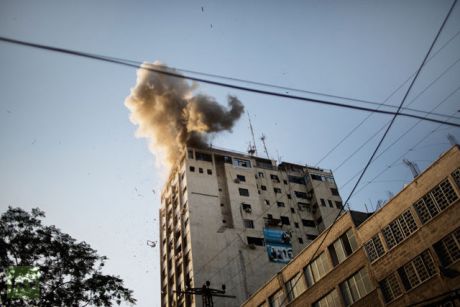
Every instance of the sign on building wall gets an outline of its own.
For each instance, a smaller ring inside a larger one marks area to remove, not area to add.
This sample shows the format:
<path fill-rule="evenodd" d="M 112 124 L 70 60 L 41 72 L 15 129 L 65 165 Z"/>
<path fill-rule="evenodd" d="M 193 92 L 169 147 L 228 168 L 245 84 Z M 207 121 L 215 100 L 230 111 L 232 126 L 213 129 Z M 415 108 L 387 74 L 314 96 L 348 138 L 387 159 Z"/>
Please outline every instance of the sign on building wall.
<path fill-rule="evenodd" d="M 280 263 L 288 263 L 293 257 L 292 246 L 290 242 L 290 235 L 286 232 L 281 229 L 273 228 L 264 228 L 264 237 L 267 253 L 270 261 Z"/>

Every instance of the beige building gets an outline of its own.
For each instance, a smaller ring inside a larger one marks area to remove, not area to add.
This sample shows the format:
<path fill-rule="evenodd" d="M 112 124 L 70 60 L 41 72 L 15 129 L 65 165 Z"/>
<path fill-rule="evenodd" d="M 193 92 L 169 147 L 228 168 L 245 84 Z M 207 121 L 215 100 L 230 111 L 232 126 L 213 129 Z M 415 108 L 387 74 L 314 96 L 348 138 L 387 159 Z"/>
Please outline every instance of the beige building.
<path fill-rule="evenodd" d="M 225 283 L 227 293 L 237 298 L 214 298 L 215 306 L 238 306 L 275 273 L 318 236 L 320 232 L 330 225 L 340 211 L 342 204 L 332 173 L 328 170 L 282 162 L 279 166 L 275 161 L 245 154 L 216 149 L 207 150 L 188 148 L 187 153 L 173 168 L 161 194 L 160 231 L 162 306 L 201 306 L 201 298 L 179 293 L 186 288 L 200 287 L 209 279 L 212 288 L 220 288 Z"/>
<path fill-rule="evenodd" d="M 327 237 L 325 231 L 286 266 L 248 299 L 242 306 L 408 306 L 460 306 L 460 147 L 454 146 L 417 177 L 380 209 L 371 215 L 353 211 L 342 214 L 330 228 Z"/>

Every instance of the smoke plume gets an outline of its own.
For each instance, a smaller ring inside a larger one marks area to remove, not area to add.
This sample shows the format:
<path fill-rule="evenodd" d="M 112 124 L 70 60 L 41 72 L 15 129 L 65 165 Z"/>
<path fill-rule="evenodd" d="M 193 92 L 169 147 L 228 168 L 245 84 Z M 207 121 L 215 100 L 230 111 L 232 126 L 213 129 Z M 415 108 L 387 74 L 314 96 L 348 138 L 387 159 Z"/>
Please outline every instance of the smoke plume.
<path fill-rule="evenodd" d="M 144 137 L 149 139 L 149 147 L 151 151 L 169 166 L 175 162 L 183 152 L 186 145 L 197 147 L 207 147 L 207 140 L 208 134 L 223 131 L 231 131 L 234 124 L 244 111 L 244 105 L 234 96 L 228 96 L 228 108 L 218 104 L 214 98 L 203 94 L 194 94 L 197 88 L 196 84 L 190 84 L 184 79 L 162 74 L 147 69 L 150 68 L 180 74 L 175 70 L 156 62 L 152 63 L 144 63 L 137 72 L 137 83 L 125 101 L 125 105 L 131 112 L 130 118 L 131 122 L 139 126 L 136 132 L 136 137 Z"/>

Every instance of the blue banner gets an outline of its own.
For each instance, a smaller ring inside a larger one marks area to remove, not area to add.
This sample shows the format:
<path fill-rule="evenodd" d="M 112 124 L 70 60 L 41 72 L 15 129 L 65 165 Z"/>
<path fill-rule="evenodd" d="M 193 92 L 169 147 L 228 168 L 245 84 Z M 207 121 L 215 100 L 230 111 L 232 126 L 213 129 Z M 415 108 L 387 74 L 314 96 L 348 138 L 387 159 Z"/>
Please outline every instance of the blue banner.
<path fill-rule="evenodd" d="M 292 260 L 293 256 L 292 246 L 290 242 L 290 238 L 289 234 L 281 229 L 271 228 L 264 228 L 264 236 L 266 247 L 267 254 L 271 262 L 283 263 L 287 263 Z"/>

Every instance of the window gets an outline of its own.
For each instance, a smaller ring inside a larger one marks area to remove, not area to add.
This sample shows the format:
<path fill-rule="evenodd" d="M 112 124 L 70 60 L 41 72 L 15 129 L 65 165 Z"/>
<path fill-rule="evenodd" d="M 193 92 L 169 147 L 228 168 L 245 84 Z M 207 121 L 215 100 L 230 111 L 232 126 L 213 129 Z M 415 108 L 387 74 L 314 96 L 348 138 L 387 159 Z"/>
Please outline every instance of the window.
<path fill-rule="evenodd" d="M 250 204 L 243 203 L 242 202 L 241 207 L 246 213 L 250 213 L 252 212 L 252 208 Z"/>
<path fill-rule="evenodd" d="M 331 255 L 334 266 L 342 262 L 355 251 L 358 247 L 354 234 L 352 229 L 350 229 L 342 235 L 341 235 L 339 239 L 337 240 L 331 245 L 328 248 Z"/>
<path fill-rule="evenodd" d="M 400 276 L 407 291 L 417 286 L 428 279 L 436 273 L 433 260 L 428 250 L 426 250 L 421 254 L 416 257 L 398 270 Z"/>
<path fill-rule="evenodd" d="M 323 221 L 322 217 L 321 216 L 317 218 L 319 219 L 316 220 L 316 225 L 320 225 Z"/>
<path fill-rule="evenodd" d="M 452 233 L 448 235 L 435 244 L 434 247 L 436 253 L 442 265 L 446 267 L 450 265 L 460 259 L 460 227 Z"/>
<path fill-rule="evenodd" d="M 341 302 L 337 291 L 338 290 L 334 289 L 325 296 L 311 305 L 314 307 L 332 307 L 341 306 Z"/>
<path fill-rule="evenodd" d="M 383 234 L 389 250 L 391 249 L 417 230 L 417 226 L 410 210 L 407 210 L 387 226 L 383 228 Z"/>
<path fill-rule="evenodd" d="M 306 290 L 306 285 L 304 276 L 300 273 L 296 275 L 287 282 L 286 283 L 286 287 L 289 300 L 290 301 L 292 301 Z"/>
<path fill-rule="evenodd" d="M 342 202 L 339 201 L 335 201 L 336 208 L 341 209 L 342 209 L 343 204 L 342 206 Z"/>
<path fill-rule="evenodd" d="M 305 184 L 305 179 L 302 177 L 292 176 L 288 176 L 288 178 L 289 182 L 299 184 L 305 185 L 306 183 Z"/>
<path fill-rule="evenodd" d="M 199 173 L 203 173 L 203 169 L 201 168 L 199 168 Z"/>
<path fill-rule="evenodd" d="M 306 211 L 310 212 L 311 211 L 310 206 L 309 204 L 301 202 L 296 203 L 298 204 L 298 209 L 301 211 Z"/>
<path fill-rule="evenodd" d="M 261 185 L 261 189 L 265 191 L 267 190 L 267 187 L 265 185 Z"/>
<path fill-rule="evenodd" d="M 283 302 L 285 297 L 282 289 L 279 290 L 269 297 L 269 306 L 272 307 L 281 307 L 281 305 Z"/>
<path fill-rule="evenodd" d="M 321 205 L 325 207 L 326 205 L 325 200 L 321 198 L 320 200 L 321 204 Z"/>
<path fill-rule="evenodd" d="M 279 207 L 285 207 L 285 206 L 284 202 L 279 202 L 278 200 L 277 205 Z"/>
<path fill-rule="evenodd" d="M 294 224 L 295 228 L 299 228 L 299 224 L 296 222 L 294 222 Z"/>
<path fill-rule="evenodd" d="M 329 207 L 333 208 L 333 204 L 331 200 L 328 199 L 328 201 L 327 199 Z"/>
<path fill-rule="evenodd" d="M 271 180 L 275 182 L 280 183 L 280 180 L 278 176 L 273 174 L 270 175 Z"/>
<path fill-rule="evenodd" d="M 248 198 L 249 194 L 249 190 L 244 188 L 239 188 L 239 194 L 242 196 L 247 196 Z"/>
<path fill-rule="evenodd" d="M 291 209 L 290 207 L 291 213 L 295 213 L 295 209 L 291 207 Z"/>
<path fill-rule="evenodd" d="M 265 205 L 270 205 L 270 204 L 269 200 L 265 199 L 264 201 Z"/>
<path fill-rule="evenodd" d="M 303 244 L 303 239 L 299 237 L 298 240 L 299 243 L 302 244 Z"/>
<path fill-rule="evenodd" d="M 307 234 L 306 235 L 307 239 L 309 240 L 313 240 L 317 238 L 317 235 Z"/>
<path fill-rule="evenodd" d="M 452 187 L 449 181 L 446 179 L 438 185 L 433 189 L 414 204 L 414 207 L 422 223 L 425 224 L 435 216 L 441 211 L 445 209 L 452 203 L 458 199 L 458 197 Z"/>
<path fill-rule="evenodd" d="M 341 284 L 340 283 L 340 287 L 346 306 L 350 306 L 352 304 L 365 296 L 372 291 L 372 285 L 369 278 L 368 274 L 365 268 L 363 268 Z"/>
<path fill-rule="evenodd" d="M 211 162 L 212 162 L 212 156 L 209 154 L 200 152 L 196 151 L 198 152 L 195 152 L 195 156 L 196 160 Z"/>
<path fill-rule="evenodd" d="M 240 159 L 234 158 L 233 161 L 233 165 L 235 166 L 249 168 L 251 167 L 251 164 L 249 160 Z"/>
<path fill-rule="evenodd" d="M 244 219 L 243 222 L 245 228 L 254 228 L 254 224 L 253 220 L 248 219 Z"/>
<path fill-rule="evenodd" d="M 258 175 L 260 178 L 264 178 L 264 173 L 262 172 L 258 172 Z"/>
<path fill-rule="evenodd" d="M 212 170 L 211 169 L 207 169 L 207 173 L 208 175 L 212 175 Z"/>
<path fill-rule="evenodd" d="M 383 245 L 378 234 L 377 233 L 371 240 L 366 243 L 365 244 L 365 249 L 368 257 L 371 262 L 381 257 L 385 252 Z"/>
<path fill-rule="evenodd" d="M 458 168 L 451 174 L 454 180 L 458 187 L 460 187 L 460 168 Z"/>
<path fill-rule="evenodd" d="M 298 191 L 294 191 L 294 193 L 297 198 L 306 199 L 307 199 L 307 193 Z"/>
<path fill-rule="evenodd" d="M 276 188 L 275 186 L 274 191 L 276 193 L 281 193 L 281 189 L 280 188 Z"/>
<path fill-rule="evenodd" d="M 287 194 L 287 198 L 289 199 L 293 199 L 292 198 L 290 194 Z"/>
<path fill-rule="evenodd" d="M 314 174 L 312 174 L 311 177 L 313 180 L 322 181 L 322 176 Z"/>
<path fill-rule="evenodd" d="M 245 181 L 245 176 L 242 175 L 238 175 L 236 176 L 239 181 L 241 182 L 245 182 L 246 180 Z"/>
<path fill-rule="evenodd" d="M 280 216 L 281 221 L 283 225 L 290 225 L 290 222 L 288 217 L 284 216 Z"/>
<path fill-rule="evenodd" d="M 189 168 L 190 172 L 195 172 L 195 167 L 194 166 L 190 166 Z"/>
<path fill-rule="evenodd" d="M 332 195 L 337 196 L 339 196 L 339 193 L 337 189 L 335 188 L 331 188 L 330 190 Z"/>
<path fill-rule="evenodd" d="M 234 163 L 232 161 L 232 158 L 228 156 L 224 156 L 224 163 L 230 164 Z"/>
<path fill-rule="evenodd" d="M 247 240 L 248 244 L 251 245 L 263 246 L 264 244 L 264 240 L 262 238 L 250 237 L 248 235 Z"/>
<path fill-rule="evenodd" d="M 188 152 L 188 157 L 189 159 L 193 159 L 193 150 L 189 149 Z"/>
<path fill-rule="evenodd" d="M 327 258 L 326 252 L 322 252 L 318 257 L 307 266 L 304 269 L 305 274 L 307 282 L 307 284 L 309 287 L 311 286 L 319 280 L 331 270 L 331 266 Z"/>
<path fill-rule="evenodd" d="M 392 301 L 401 295 L 402 293 L 401 287 L 397 278 L 397 276 L 395 272 L 391 274 L 386 278 L 379 283 L 384 299 L 385 303 L 388 303 Z"/>
<path fill-rule="evenodd" d="M 314 221 L 312 220 L 301 219 L 303 226 L 308 227 L 316 227 L 316 225 Z"/>
<path fill-rule="evenodd" d="M 286 186 L 288 184 L 287 180 L 283 180 L 283 182 Z"/>

